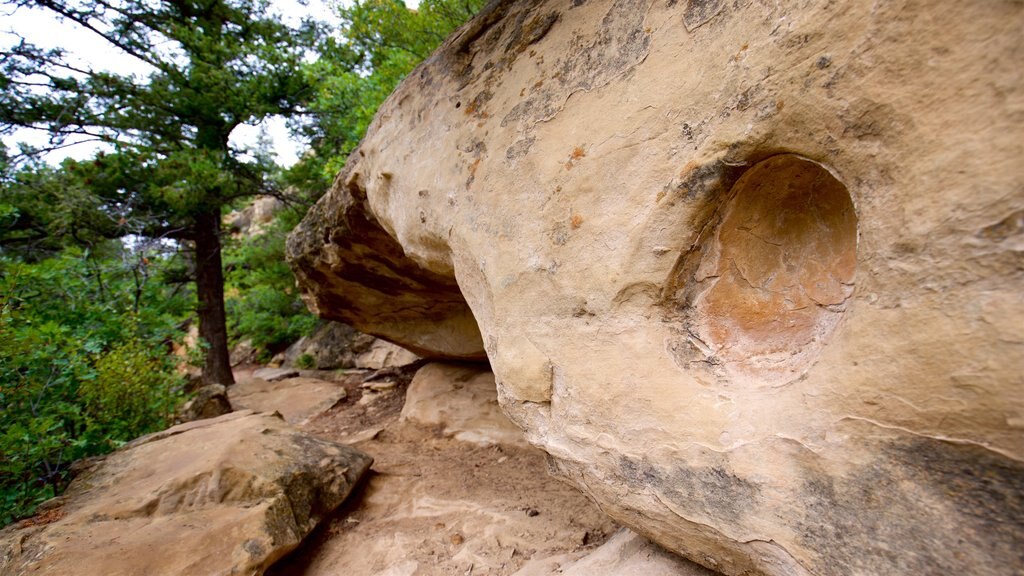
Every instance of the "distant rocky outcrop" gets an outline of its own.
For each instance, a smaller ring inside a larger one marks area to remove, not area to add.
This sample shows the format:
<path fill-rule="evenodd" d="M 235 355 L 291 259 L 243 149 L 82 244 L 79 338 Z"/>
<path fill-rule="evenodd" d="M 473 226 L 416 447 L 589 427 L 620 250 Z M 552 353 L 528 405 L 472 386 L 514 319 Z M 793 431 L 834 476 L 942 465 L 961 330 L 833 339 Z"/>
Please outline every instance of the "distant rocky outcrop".
<path fill-rule="evenodd" d="M 225 229 L 234 234 L 246 237 L 256 236 L 262 233 L 267 226 L 273 221 L 275 216 L 285 205 L 279 198 L 268 196 L 262 196 L 255 199 L 244 209 L 232 211 L 224 217 L 223 222 Z"/>
<path fill-rule="evenodd" d="M 311 309 L 429 356 L 489 357 L 503 408 L 533 443 L 549 451 L 555 468 L 619 520 L 674 552 L 728 575 L 971 574 L 991 576 L 1022 572 L 1024 532 L 1024 290 L 1024 169 L 1024 84 L 1019 73 L 1024 7 L 1020 2 L 940 3 L 897 1 L 883 3 L 604 0 L 493 2 L 404 82 L 383 107 L 338 180 L 289 239 L 288 254 Z"/>
<path fill-rule="evenodd" d="M 113 576 L 170 574 L 241 575 L 262 574 L 264 570 L 294 548 L 327 515 L 339 506 L 369 467 L 373 459 L 353 448 L 316 439 L 289 427 L 279 416 L 242 411 L 218 418 L 185 424 L 136 440 L 95 465 L 74 481 L 58 505 L 43 516 L 53 523 L 26 527 L 15 525 L 0 531 L 0 574 L 7 576 L 27 574 L 91 574 Z"/>
<path fill-rule="evenodd" d="M 369 349 L 376 340 L 374 337 L 361 333 L 349 326 L 340 322 L 326 321 L 318 325 L 310 335 L 301 338 L 290 346 L 277 358 L 284 367 L 299 367 L 305 360 L 310 364 L 302 367 L 324 370 L 355 367 L 356 357 Z"/>
<path fill-rule="evenodd" d="M 402 347 L 360 332 L 349 326 L 339 322 L 327 321 L 318 326 L 310 335 L 302 338 L 294 343 L 284 352 L 275 357 L 274 362 L 284 367 L 324 370 L 329 370 L 342 368 L 375 369 L 403 366 L 416 361 L 419 357 Z"/>

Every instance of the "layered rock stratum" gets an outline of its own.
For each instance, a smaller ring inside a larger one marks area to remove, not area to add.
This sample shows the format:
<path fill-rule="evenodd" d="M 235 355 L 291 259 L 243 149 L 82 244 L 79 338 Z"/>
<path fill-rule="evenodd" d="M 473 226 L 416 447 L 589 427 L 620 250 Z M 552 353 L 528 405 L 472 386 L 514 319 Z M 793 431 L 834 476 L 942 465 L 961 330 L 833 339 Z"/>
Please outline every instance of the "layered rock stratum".
<path fill-rule="evenodd" d="M 552 455 L 555 468 L 621 522 L 675 552 L 728 575 L 1017 574 L 1024 572 L 1024 167 L 1024 85 L 1022 81 L 1024 6 L 1020 2 L 771 2 L 703 0 L 553 0 L 492 3 L 406 80 L 385 104 L 341 175 L 288 242 L 289 257 L 312 309 L 430 357 L 490 359 L 502 407 L 532 442 Z"/>

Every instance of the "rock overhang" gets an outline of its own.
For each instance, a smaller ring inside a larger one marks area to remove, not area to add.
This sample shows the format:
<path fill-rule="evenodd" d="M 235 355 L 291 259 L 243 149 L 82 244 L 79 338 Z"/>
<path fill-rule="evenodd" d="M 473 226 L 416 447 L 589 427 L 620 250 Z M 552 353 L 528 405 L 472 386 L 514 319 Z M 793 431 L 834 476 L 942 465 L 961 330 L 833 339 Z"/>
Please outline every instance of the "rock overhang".
<path fill-rule="evenodd" d="M 1021 10 L 1008 4 L 971 6 L 961 15 L 919 2 L 861 5 L 611 1 L 494 3 L 455 35 L 389 98 L 341 179 L 411 262 L 454 280 L 480 330 L 479 344 L 494 368 L 503 407 L 533 441 L 555 456 L 555 466 L 620 519 L 669 548 L 726 573 L 813 574 L 963 569 L 997 574 L 1000 562 L 1019 562 L 1011 543 L 1021 538 L 1020 432 L 1024 402 L 1018 367 L 1022 363 L 1019 228 L 1011 226 L 1020 204 L 1022 128 L 1014 107 L 1022 92 L 1013 70 Z M 871 534 L 891 530 L 903 552 L 878 547 Z M 915 521 L 885 523 L 891 509 Z M 951 552 L 964 534 L 966 552 Z"/>

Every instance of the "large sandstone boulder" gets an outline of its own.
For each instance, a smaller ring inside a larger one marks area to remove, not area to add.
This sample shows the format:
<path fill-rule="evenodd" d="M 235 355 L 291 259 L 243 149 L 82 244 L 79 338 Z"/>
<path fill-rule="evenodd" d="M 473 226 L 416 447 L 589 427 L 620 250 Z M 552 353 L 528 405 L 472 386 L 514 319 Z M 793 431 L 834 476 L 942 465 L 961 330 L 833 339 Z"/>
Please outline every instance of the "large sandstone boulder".
<path fill-rule="evenodd" d="M 257 575 L 298 545 L 302 539 L 342 502 L 369 467 L 373 459 L 353 448 L 316 439 L 288 427 L 279 416 L 241 411 L 217 418 L 184 424 L 138 440 L 111 455 L 74 481 L 63 498 L 67 503 L 53 515 L 58 521 L 40 527 L 8 528 L 0 533 L 0 574 L 83 574 L 113 576 L 172 574 Z"/>
<path fill-rule="evenodd" d="M 321 314 L 360 317 L 397 341 L 415 338 L 423 355 L 454 354 L 449 335 L 470 333 L 458 293 L 469 303 L 495 374 L 502 406 L 530 440 L 552 454 L 555 467 L 619 520 L 677 553 L 727 574 L 1003 574 L 1024 572 L 1024 173 L 1023 5 L 1018 2 L 770 2 L 702 0 L 554 0 L 493 3 L 408 78 L 385 104 L 342 175 L 289 241 L 289 256 L 310 302 Z M 444 314 L 425 303 L 427 293 L 443 294 Z"/>

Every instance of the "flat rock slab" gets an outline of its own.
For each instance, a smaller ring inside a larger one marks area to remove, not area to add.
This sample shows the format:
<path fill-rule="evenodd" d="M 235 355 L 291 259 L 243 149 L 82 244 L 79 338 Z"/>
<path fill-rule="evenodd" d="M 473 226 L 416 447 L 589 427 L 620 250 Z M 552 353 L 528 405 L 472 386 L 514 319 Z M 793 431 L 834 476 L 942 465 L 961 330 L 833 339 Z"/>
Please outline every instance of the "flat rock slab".
<path fill-rule="evenodd" d="M 255 377 L 240 381 L 229 389 L 228 394 L 232 406 L 243 409 L 249 409 L 260 412 L 279 412 L 287 422 L 298 425 L 327 410 L 346 397 L 346 390 L 341 384 L 312 378 L 296 377 L 274 382 Z"/>
<path fill-rule="evenodd" d="M 0 532 L 0 575 L 11 576 L 26 574 L 94 574 L 108 576 L 152 574 L 257 575 L 294 548 L 328 514 L 341 504 L 372 463 L 372 458 L 353 448 L 313 438 L 290 427 L 279 416 L 242 411 L 211 419 L 188 423 L 136 440 L 108 457 L 73 482 L 63 498 L 63 507 L 49 515 L 60 519 L 47 525 L 24 528 L 13 526 Z"/>
<path fill-rule="evenodd" d="M 512 576 L 613 576 L 632 575 L 655 576 L 717 576 L 717 573 L 666 551 L 639 535 L 627 529 L 622 529 L 601 546 L 593 551 L 559 555 L 530 561 Z"/>
<path fill-rule="evenodd" d="M 399 367 L 411 364 L 419 359 L 417 355 L 404 348 L 383 340 L 375 340 L 369 349 L 358 355 L 355 360 L 355 366 L 359 368 L 376 370 L 386 368 Z"/>
<path fill-rule="evenodd" d="M 262 368 L 253 372 L 253 377 L 264 380 L 268 382 L 274 382 L 290 378 L 297 377 L 300 375 L 298 370 L 294 368 Z"/>
<path fill-rule="evenodd" d="M 425 366 L 416 373 L 407 391 L 405 404 L 401 414 L 403 420 L 431 426 L 441 426 L 445 434 L 460 440 L 486 445 L 500 444 L 524 446 L 528 445 L 521 430 L 507 418 L 498 405 L 494 375 L 487 367 L 468 364 L 434 363 Z"/>

